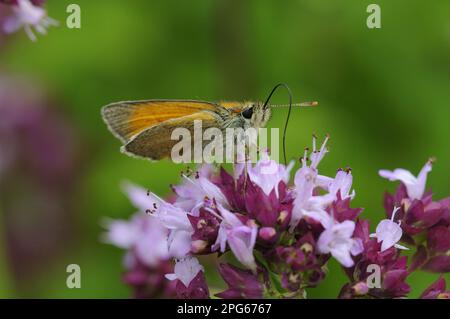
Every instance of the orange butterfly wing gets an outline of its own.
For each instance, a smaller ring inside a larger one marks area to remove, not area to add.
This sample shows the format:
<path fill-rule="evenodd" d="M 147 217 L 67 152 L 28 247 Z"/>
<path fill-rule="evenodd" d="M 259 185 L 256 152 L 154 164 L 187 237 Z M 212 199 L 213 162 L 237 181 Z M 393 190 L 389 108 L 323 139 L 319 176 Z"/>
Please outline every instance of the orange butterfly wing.
<path fill-rule="evenodd" d="M 188 100 L 149 100 L 145 101 L 121 102 L 111 104 L 106 106 L 102 110 L 103 118 L 112 133 L 124 143 L 128 142 L 131 138 L 149 128 L 164 122 L 201 112 L 204 114 L 198 114 L 198 119 L 205 117 L 210 118 L 207 113 L 215 112 L 221 106 L 213 103 L 200 101 Z"/>

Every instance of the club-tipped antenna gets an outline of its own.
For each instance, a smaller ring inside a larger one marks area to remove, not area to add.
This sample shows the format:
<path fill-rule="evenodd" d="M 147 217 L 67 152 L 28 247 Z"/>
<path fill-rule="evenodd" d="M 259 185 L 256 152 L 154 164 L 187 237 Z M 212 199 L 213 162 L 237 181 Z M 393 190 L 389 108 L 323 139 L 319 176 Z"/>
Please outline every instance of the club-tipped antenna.
<path fill-rule="evenodd" d="M 294 103 L 293 102 L 292 107 L 314 107 L 318 105 L 319 103 L 316 101 L 307 101 L 309 102 Z M 287 104 L 277 104 L 273 105 L 269 105 L 272 107 L 288 107 L 291 105 Z"/>

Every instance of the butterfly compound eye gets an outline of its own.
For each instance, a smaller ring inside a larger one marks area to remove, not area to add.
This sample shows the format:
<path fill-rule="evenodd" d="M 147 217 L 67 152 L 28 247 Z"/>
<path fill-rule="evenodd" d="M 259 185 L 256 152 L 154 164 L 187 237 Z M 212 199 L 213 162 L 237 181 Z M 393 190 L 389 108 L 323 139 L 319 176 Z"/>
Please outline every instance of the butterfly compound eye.
<path fill-rule="evenodd" d="M 249 108 L 245 110 L 241 113 L 244 118 L 247 119 L 251 119 L 251 118 L 253 114 L 253 107 Z"/>

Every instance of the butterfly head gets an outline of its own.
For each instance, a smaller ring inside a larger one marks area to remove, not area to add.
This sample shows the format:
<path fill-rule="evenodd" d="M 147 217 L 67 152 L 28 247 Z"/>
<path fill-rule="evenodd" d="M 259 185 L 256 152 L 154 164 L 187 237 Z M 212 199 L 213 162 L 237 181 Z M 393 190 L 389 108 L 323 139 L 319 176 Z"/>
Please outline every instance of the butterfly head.
<path fill-rule="evenodd" d="M 271 115 L 271 108 L 267 104 L 265 108 L 263 102 L 245 102 L 243 107 L 240 113 L 240 115 L 245 122 L 246 122 L 247 126 L 257 128 L 264 127 L 270 119 Z"/>

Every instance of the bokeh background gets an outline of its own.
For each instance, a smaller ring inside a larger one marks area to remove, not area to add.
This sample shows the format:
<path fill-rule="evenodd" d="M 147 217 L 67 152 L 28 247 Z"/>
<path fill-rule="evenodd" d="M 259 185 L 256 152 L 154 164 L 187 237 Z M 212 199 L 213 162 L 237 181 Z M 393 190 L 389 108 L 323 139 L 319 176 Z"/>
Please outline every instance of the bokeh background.
<path fill-rule="evenodd" d="M 321 164 L 322 173 L 333 174 L 336 168 L 350 166 L 353 170 L 356 193 L 354 204 L 365 208 L 364 216 L 372 220 L 372 227 L 383 218 L 382 197 L 385 190 L 394 190 L 396 185 L 378 177 L 377 169 L 403 167 L 417 173 L 430 155 L 437 158 L 428 182 L 437 199 L 449 195 L 450 117 L 449 35 L 450 5 L 447 0 L 437 0 L 430 3 L 408 0 L 376 1 L 382 8 L 382 28 L 370 30 L 366 26 L 366 6 L 374 1 L 363 0 L 223 1 L 76 0 L 82 10 L 82 27 L 78 30 L 65 28 L 66 8 L 73 0 L 48 0 L 47 8 L 50 16 L 62 22 L 62 27 L 49 29 L 49 34 L 33 43 L 21 32 L 10 36 L 0 35 L 0 297 L 65 298 L 83 297 L 96 298 L 129 297 L 130 291 L 121 281 L 123 251 L 100 242 L 102 217 L 127 218 L 135 211 L 119 188 L 120 181 L 129 180 L 138 183 L 161 195 L 168 194 L 169 184 L 176 183 L 183 168 L 166 161 L 151 163 L 126 157 L 118 151 L 119 143 L 105 128 L 99 113 L 101 106 L 114 101 L 153 98 L 177 98 L 211 100 L 229 100 L 264 99 L 275 84 L 285 82 L 291 86 L 295 100 L 319 100 L 320 108 L 294 110 L 288 132 L 287 149 L 289 158 L 298 158 L 310 143 L 312 134 L 331 134 L 330 153 Z M 335 298 L 346 279 L 337 263 L 332 261 L 327 279 L 318 288 L 307 291 L 310 298 Z M 82 289 L 66 288 L 66 266 L 72 263 L 80 264 L 82 271 Z M 418 272 L 409 278 L 414 298 L 438 276 Z M 283 127 L 287 109 L 275 110 L 270 127 Z M 280 91 L 272 101 L 285 104 L 287 97 Z M 213 284 L 219 287 L 224 283 L 212 277 Z"/>

